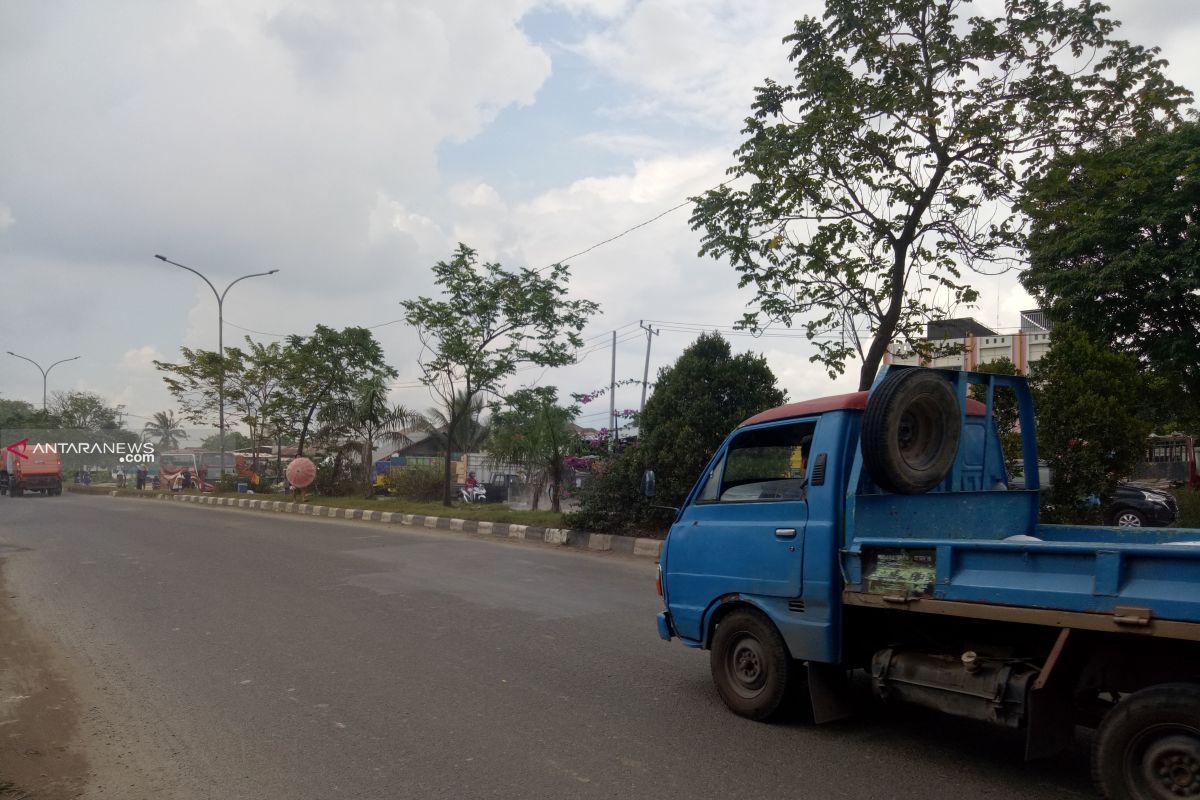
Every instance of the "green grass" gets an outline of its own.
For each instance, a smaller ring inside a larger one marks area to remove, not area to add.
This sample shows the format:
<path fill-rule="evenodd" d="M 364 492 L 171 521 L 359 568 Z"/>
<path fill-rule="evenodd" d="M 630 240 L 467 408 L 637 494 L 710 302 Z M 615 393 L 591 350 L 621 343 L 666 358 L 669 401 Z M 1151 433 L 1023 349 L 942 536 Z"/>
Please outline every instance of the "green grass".
<path fill-rule="evenodd" d="M 1179 507 L 1179 527 L 1190 528 L 1200 528 L 1200 491 L 1186 489 L 1174 491 Z"/>
<path fill-rule="evenodd" d="M 105 495 L 109 494 L 116 488 L 115 485 L 105 486 L 101 486 L 77 484 L 64 484 L 63 489 L 67 492 L 83 494 L 100 494 Z"/>
<path fill-rule="evenodd" d="M 417 515 L 450 517 L 465 519 L 555 528 L 563 527 L 562 514 L 549 511 L 528 511 L 512 510 L 502 504 L 471 505 L 457 504 L 449 508 L 437 503 L 407 501 L 395 498 L 364 498 L 360 496 L 348 496 L 330 497 L 311 496 L 304 502 L 313 505 L 341 508 L 357 508 Z M 216 493 L 216 496 L 238 497 L 272 501 L 295 502 L 289 494 L 265 494 L 241 495 L 237 493 Z M 117 496 L 147 496 L 163 492 L 151 490 L 117 489 Z M 105 489 L 101 492 L 88 492 L 107 494 L 112 489 Z M 199 494 L 193 491 L 183 494 Z"/>

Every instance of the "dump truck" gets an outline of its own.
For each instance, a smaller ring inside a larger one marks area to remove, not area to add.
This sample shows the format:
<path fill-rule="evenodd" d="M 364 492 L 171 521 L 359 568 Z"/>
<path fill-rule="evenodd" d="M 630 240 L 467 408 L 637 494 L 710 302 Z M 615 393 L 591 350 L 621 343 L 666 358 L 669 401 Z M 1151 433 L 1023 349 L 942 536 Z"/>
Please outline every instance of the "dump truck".
<path fill-rule="evenodd" d="M 19 497 L 26 493 L 39 492 L 44 495 L 58 496 L 62 494 L 61 458 L 54 447 L 48 444 L 27 445 L 19 448 L 10 448 L 5 451 L 5 480 L 8 496 Z"/>
<path fill-rule="evenodd" d="M 716 691 L 732 712 L 756 720 L 769 720 L 799 702 L 817 724 L 852 714 L 852 689 L 866 683 L 881 701 L 913 704 L 1022 731 L 1029 759 L 1053 755 L 1075 742 L 1076 725 L 1094 728 L 1093 773 L 1101 793 L 1111 800 L 1200 796 L 1200 530 L 1040 524 L 1034 408 L 1028 386 L 1020 377 L 888 365 L 868 391 L 779 406 L 748 419 L 727 437 L 676 514 L 663 548 L 656 582 L 665 607 L 656 619 L 659 636 L 707 651 Z M 998 391 L 1011 392 L 1018 400 L 1025 480 L 1018 486 L 1009 473 L 992 413 Z M 646 472 L 643 490 L 653 497 L 654 475 Z"/>

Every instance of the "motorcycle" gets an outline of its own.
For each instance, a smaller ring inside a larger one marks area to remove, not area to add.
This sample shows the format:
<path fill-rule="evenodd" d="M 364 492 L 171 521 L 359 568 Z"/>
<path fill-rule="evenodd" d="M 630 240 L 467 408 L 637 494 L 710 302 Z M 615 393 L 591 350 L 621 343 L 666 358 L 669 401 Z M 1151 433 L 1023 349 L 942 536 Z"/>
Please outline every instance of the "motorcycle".
<path fill-rule="evenodd" d="M 486 490 L 482 485 L 477 485 L 471 488 L 464 487 L 460 489 L 459 497 L 463 502 L 468 504 L 485 503 L 487 499 Z"/>

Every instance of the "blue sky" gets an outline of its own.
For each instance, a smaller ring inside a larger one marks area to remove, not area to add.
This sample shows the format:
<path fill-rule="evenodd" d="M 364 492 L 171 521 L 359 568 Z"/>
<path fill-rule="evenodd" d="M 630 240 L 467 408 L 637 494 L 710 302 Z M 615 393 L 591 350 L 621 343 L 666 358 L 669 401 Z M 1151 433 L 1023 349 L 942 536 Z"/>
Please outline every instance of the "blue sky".
<path fill-rule="evenodd" d="M 192 275 L 153 260 L 156 252 L 202 270 L 221 285 L 242 274 L 278 267 L 279 275 L 239 283 L 226 302 L 227 343 L 254 329 L 261 340 L 329 325 L 375 324 L 397 319 L 400 300 L 430 291 L 430 266 L 463 241 L 507 265 L 547 265 L 636 225 L 723 180 L 756 84 L 789 74 L 782 38 L 798 15 L 820 12 L 819 2 L 688 0 L 357 0 L 211 0 L 115 5 L 76 2 L 0 4 L 0 260 L 7 312 L 0 316 L 0 346 L 46 363 L 79 354 L 52 374 L 51 388 L 96 391 L 138 419 L 173 406 L 151 361 L 174 358 L 180 346 L 214 348 L 216 306 L 207 287 Z M 701 326 L 732 325 L 747 302 L 730 267 L 697 256 L 698 240 L 683 209 L 573 261 L 573 293 L 601 302 L 603 312 L 586 331 L 593 348 L 576 368 L 520 373 L 515 382 L 557 385 L 563 393 L 592 391 L 608 382 L 607 331 L 619 331 L 618 379 L 641 376 L 645 343 L 636 325 L 643 318 L 685 323 L 655 339 L 651 371 L 675 359 Z M 1137 42 L 1162 45 L 1175 81 L 1200 88 L 1200 5 L 1188 0 L 1114 0 L 1113 13 Z M 812 347 L 801 339 L 733 338 L 735 348 L 763 352 L 793 399 L 854 388 L 854 373 L 833 382 L 808 360 Z M 425 390 L 414 386 L 418 345 L 411 330 L 394 323 L 376 331 L 400 377 L 394 398 L 418 409 L 432 404 Z M 1011 327 L 1029 301 L 1011 276 L 976 281 L 983 296 L 975 315 L 987 323 Z M 42 376 L 23 361 L 0 355 L 0 398 L 39 400 Z M 618 396 L 618 406 L 636 407 L 639 391 L 631 386 Z"/>

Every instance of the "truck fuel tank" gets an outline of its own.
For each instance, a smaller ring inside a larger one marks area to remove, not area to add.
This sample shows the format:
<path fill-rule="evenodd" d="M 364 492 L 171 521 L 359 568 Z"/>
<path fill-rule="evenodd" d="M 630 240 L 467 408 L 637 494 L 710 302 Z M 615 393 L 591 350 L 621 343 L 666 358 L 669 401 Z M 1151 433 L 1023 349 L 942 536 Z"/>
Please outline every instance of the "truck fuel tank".
<path fill-rule="evenodd" d="M 971 651 L 958 655 L 927 653 L 888 648 L 874 653 L 871 664 L 872 685 L 876 695 L 886 701 L 896 700 L 932 708 L 949 714 L 981 720 L 1013 728 L 1019 727 L 1024 718 L 1029 688 L 1039 673 L 1038 667 L 1020 660 L 982 657 Z"/>

